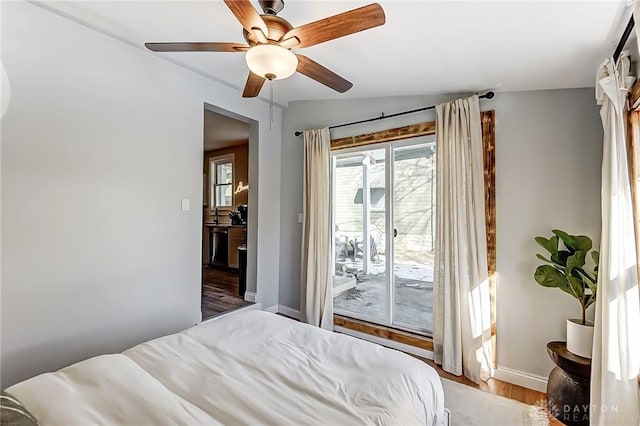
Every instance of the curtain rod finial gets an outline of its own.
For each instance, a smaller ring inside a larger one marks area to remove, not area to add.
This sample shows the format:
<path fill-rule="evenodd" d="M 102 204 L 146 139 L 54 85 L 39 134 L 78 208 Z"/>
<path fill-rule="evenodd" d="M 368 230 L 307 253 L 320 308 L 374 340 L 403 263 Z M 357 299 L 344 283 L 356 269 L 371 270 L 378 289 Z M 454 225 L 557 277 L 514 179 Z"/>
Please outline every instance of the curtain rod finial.
<path fill-rule="evenodd" d="M 495 97 L 495 92 L 491 91 L 490 91 L 486 93 L 483 97 L 487 99 L 491 99 Z"/>
<path fill-rule="evenodd" d="M 297 131 L 293 134 L 295 134 L 295 136 L 300 136 L 304 133 L 301 131 Z"/>

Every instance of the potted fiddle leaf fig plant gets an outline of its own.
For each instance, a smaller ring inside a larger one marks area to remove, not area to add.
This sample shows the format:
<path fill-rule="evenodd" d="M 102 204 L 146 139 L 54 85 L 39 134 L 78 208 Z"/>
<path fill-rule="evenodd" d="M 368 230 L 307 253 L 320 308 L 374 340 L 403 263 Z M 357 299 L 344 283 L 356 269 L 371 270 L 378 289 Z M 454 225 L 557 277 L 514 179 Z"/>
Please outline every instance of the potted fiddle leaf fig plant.
<path fill-rule="evenodd" d="M 599 252 L 592 249 L 592 241 L 589 237 L 581 235 L 572 235 L 560 230 L 552 230 L 554 235 L 548 238 L 538 236 L 534 240 L 549 253 L 546 257 L 538 253 L 536 257 L 546 263 L 537 267 L 534 276 L 537 283 L 545 287 L 555 287 L 577 299 L 581 307 L 581 319 L 567 319 L 567 349 L 571 352 L 582 357 L 591 358 L 593 335 L 593 323 L 586 320 L 586 310 L 596 301 L 599 257 Z"/>

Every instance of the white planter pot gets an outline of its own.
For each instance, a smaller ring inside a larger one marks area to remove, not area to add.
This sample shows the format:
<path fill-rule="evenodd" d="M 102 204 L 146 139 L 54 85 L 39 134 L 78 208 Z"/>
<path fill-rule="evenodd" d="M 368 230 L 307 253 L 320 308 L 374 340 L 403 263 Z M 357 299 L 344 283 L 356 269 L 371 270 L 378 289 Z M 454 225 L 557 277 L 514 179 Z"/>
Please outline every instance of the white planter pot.
<path fill-rule="evenodd" d="M 582 325 L 581 320 L 575 319 L 567 319 L 567 350 L 578 356 L 590 359 L 592 355 L 593 335 L 594 331 L 593 322 L 587 320 L 587 325 Z"/>

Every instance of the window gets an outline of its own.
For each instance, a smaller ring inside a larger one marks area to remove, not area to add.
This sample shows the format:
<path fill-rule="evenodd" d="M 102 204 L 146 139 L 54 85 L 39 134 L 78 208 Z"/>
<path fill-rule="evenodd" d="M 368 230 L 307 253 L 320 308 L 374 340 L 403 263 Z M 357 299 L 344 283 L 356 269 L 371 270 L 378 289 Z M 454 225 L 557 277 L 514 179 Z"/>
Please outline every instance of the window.
<path fill-rule="evenodd" d="M 234 165 L 234 156 L 232 154 L 213 158 L 210 161 L 211 190 L 210 197 L 212 210 L 216 209 L 231 209 L 233 205 Z"/>

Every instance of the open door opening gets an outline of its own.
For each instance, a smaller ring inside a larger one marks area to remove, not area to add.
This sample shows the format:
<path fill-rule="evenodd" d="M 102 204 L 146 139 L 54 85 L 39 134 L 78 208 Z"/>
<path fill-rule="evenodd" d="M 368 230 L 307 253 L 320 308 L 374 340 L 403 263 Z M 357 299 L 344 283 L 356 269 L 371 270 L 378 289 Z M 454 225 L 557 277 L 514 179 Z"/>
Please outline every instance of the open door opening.
<path fill-rule="evenodd" d="M 253 304 L 244 298 L 247 291 L 248 237 L 248 219 L 250 212 L 249 191 L 258 189 L 249 187 L 249 173 L 250 165 L 249 156 L 250 124 L 206 107 L 204 114 L 203 193 L 202 259 L 202 296 L 201 305 L 202 319 L 205 320 L 226 312 Z"/>

